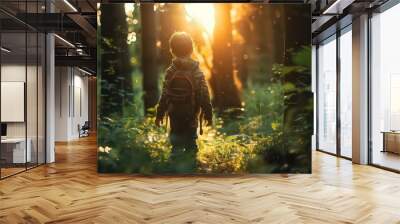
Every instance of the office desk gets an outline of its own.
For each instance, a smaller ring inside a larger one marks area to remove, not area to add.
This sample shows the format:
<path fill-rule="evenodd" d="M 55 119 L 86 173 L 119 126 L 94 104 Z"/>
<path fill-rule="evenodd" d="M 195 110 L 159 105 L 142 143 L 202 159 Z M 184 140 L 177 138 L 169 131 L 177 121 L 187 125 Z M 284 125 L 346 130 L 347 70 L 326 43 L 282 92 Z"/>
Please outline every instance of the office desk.
<path fill-rule="evenodd" d="M 31 148 L 32 142 L 30 138 L 28 138 L 25 143 L 25 138 L 7 138 L 5 139 L 1 139 L 2 160 L 3 159 L 7 163 L 12 163 L 17 164 L 22 163 L 31 162 Z M 28 143 L 25 152 L 25 146 L 26 142 Z"/>
<path fill-rule="evenodd" d="M 400 154 L 400 132 L 388 131 L 386 132 L 382 132 L 383 134 L 383 151 L 381 152 L 390 152 Z"/>

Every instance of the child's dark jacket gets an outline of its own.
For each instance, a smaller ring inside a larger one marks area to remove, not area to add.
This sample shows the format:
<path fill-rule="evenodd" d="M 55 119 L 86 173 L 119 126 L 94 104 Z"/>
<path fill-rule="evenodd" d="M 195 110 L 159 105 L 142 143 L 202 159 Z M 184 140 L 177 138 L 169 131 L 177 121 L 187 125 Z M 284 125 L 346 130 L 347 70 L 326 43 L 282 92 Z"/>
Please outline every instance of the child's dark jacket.
<path fill-rule="evenodd" d="M 161 96 L 157 109 L 156 115 L 157 119 L 162 119 L 165 115 L 169 116 L 171 125 L 171 133 L 187 133 L 197 129 L 199 123 L 198 118 L 201 110 L 205 120 L 212 121 L 212 107 L 207 84 L 203 73 L 199 67 L 199 63 L 190 58 L 175 58 L 172 63 L 171 66 L 167 68 Z M 181 72 L 183 71 L 192 76 L 194 91 L 194 103 L 179 106 L 179 110 L 186 112 L 191 111 L 188 113 L 184 113 L 171 109 L 171 105 L 168 94 L 168 86 L 171 79 L 177 71 Z"/>

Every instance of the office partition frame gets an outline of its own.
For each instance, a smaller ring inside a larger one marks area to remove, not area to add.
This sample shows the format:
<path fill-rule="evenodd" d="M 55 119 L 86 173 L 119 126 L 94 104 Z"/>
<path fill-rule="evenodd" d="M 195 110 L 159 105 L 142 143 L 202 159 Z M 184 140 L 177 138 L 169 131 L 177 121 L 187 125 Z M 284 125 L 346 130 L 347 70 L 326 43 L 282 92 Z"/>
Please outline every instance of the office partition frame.
<path fill-rule="evenodd" d="M 316 100 L 316 150 L 327 154 L 340 157 L 348 160 L 352 160 L 352 158 L 342 155 L 341 150 L 341 119 L 340 114 L 341 110 L 340 106 L 341 102 L 340 91 L 341 72 L 340 59 L 341 61 L 340 54 L 340 37 L 346 33 L 351 31 L 351 23 L 341 28 L 337 28 L 336 32 L 320 41 L 316 45 L 316 95 L 317 93 Z M 320 81 L 319 76 L 320 78 L 319 69 L 319 60 L 320 62 L 319 50 L 321 43 L 328 42 L 331 41 L 336 41 L 336 62 L 335 60 L 336 66 L 336 149 L 335 153 L 330 152 L 321 148 L 320 149 L 319 136 L 320 123 L 319 110 L 320 99 L 319 89 Z M 336 38 L 332 39 L 333 35 Z"/>
<path fill-rule="evenodd" d="M 373 159 L 372 125 L 372 84 L 371 86 L 372 78 L 372 36 L 371 21 L 373 13 L 382 13 L 396 5 L 400 4 L 400 0 L 388 0 L 383 4 L 375 8 L 369 9 L 364 11 L 368 16 L 368 26 L 367 37 L 368 43 L 367 66 L 368 92 L 367 99 L 368 97 L 368 124 L 367 122 L 368 130 L 368 159 L 367 164 L 375 167 L 393 172 L 400 173 L 400 170 L 395 169 L 377 164 L 374 164 Z M 337 47 L 337 69 L 338 67 L 337 76 L 337 81 L 336 85 L 340 85 L 340 80 L 341 76 L 340 69 L 340 36 L 344 34 L 342 31 L 352 24 L 351 23 L 340 29 L 339 25 L 336 25 L 336 31 L 335 33 L 324 38 L 316 43 L 316 88 L 318 92 L 319 80 L 319 68 L 318 70 L 319 63 L 319 59 L 318 50 L 320 43 L 329 39 L 332 35 L 336 35 Z M 337 113 L 337 136 L 336 140 L 337 148 L 336 153 L 327 152 L 326 150 L 319 148 L 319 127 L 320 119 L 317 111 L 316 116 L 316 150 L 325 153 L 345 159 L 352 160 L 351 158 L 341 155 L 341 151 L 340 144 L 341 141 L 340 136 L 341 129 L 340 122 L 341 121 L 340 114 Z M 336 111 L 340 111 L 340 86 L 338 86 L 336 95 L 337 99 L 337 107 Z M 316 102 L 316 107 L 319 111 L 319 101 L 320 103 L 319 95 L 317 91 Z"/>
<path fill-rule="evenodd" d="M 0 9 L 2 13 L 5 13 L 13 19 L 22 24 L 25 30 L 19 30 L 12 32 L 3 31 L 1 22 L 0 24 L 0 46 L 3 46 L 2 37 L 4 33 L 16 33 L 24 35 L 25 47 L 25 69 L 24 117 L 25 131 L 25 167 L 23 170 L 10 174 L 6 176 L 4 175 L 2 166 L 0 166 L 0 180 L 19 174 L 47 163 L 47 120 L 47 115 L 46 111 L 47 105 L 47 79 L 46 81 L 47 73 L 47 33 L 36 29 L 31 26 L 12 16 L 8 15 L 7 11 L 3 9 L 0 4 Z M 31 137 L 31 138 L 36 140 L 36 162 L 28 164 L 28 155 L 27 151 L 28 145 L 28 112 L 27 107 L 28 93 L 27 89 L 28 79 L 28 33 L 33 35 L 36 39 L 35 43 L 36 45 L 34 50 L 36 58 L 35 63 L 32 64 L 35 66 L 35 76 L 36 84 L 34 93 L 36 102 L 36 120 L 33 124 L 36 131 L 36 135 Z M 27 0 L 18 2 L 25 5 L 25 19 L 27 18 L 28 8 L 28 3 L 36 4 L 36 13 L 39 13 L 39 3 L 45 3 L 47 2 L 43 0 Z M 41 74 L 42 90 L 41 95 L 41 99 L 39 99 L 39 66 L 42 66 Z M 3 65 L 3 53 L 0 53 L 0 83 L 2 80 L 2 73 L 1 68 Z M 42 127 L 42 142 L 39 143 L 39 121 L 41 121 Z M 39 100 L 43 101 L 42 102 L 42 114 L 39 118 Z M 41 150 L 43 158 L 39 159 L 40 150 Z M 1 159 L 2 147 L 0 143 L 0 157 Z M 48 8 L 45 4 L 45 8 L 44 11 L 47 12 Z M 41 50 L 39 54 L 39 47 L 43 47 Z M 41 58 L 42 63 L 40 64 L 39 58 Z M 40 45 L 39 40 L 41 40 L 42 45 Z M 0 92 L 0 102 L 1 100 L 1 90 Z M 1 114 L 0 116 L 0 124 L 1 122 Z M 0 104 L 0 110 L 2 109 Z M 39 145 L 42 147 L 39 149 Z"/>
<path fill-rule="evenodd" d="M 374 163 L 373 156 L 373 146 L 372 115 L 373 117 L 372 110 L 373 105 L 372 100 L 372 95 L 373 91 L 372 84 L 372 53 L 373 55 L 372 46 L 372 21 L 374 13 L 383 13 L 388 10 L 397 5 L 400 4 L 400 0 L 389 0 L 375 8 L 371 9 L 367 11 L 368 17 L 368 36 L 367 34 L 368 42 L 368 52 L 367 56 L 368 64 L 368 118 L 368 165 L 370 165 L 378 168 L 397 173 L 400 173 L 400 170 L 391 168 L 386 166 Z"/>

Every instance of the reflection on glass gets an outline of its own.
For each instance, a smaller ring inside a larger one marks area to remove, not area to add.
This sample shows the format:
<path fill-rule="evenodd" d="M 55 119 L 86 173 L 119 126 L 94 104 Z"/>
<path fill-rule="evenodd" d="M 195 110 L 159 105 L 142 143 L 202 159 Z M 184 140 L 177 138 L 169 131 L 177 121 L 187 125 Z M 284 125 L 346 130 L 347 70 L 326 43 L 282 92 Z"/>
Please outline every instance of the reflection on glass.
<path fill-rule="evenodd" d="M 1 145 L 2 169 L 2 178 L 22 171 L 26 169 L 26 162 L 30 162 L 31 156 L 30 145 L 26 141 L 25 99 L 26 83 L 26 34 L 23 32 L 15 33 L 1 33 L 1 41 L 2 47 L 8 49 L 8 51 L 2 51 L 1 64 L 1 121 L 3 126 L 4 132 L 2 135 Z"/>
<path fill-rule="evenodd" d="M 39 165 L 45 163 L 45 72 L 44 68 L 45 64 L 45 35 L 40 33 L 39 32 L 38 38 L 39 36 L 38 45 L 38 75 L 37 80 L 38 84 L 37 88 L 38 92 L 38 106 L 37 104 L 38 109 L 37 114 L 38 112 L 38 134 L 37 138 L 38 154 L 37 161 Z"/>
<path fill-rule="evenodd" d="M 398 52 L 400 52 L 400 30 L 393 27 L 398 27 L 398 21 L 400 21 L 400 5 L 397 5 L 392 8 L 380 14 L 374 15 L 372 19 L 372 78 L 371 82 L 372 88 L 371 99 L 372 109 L 371 113 L 372 127 L 372 163 L 393 169 L 400 170 L 400 107 L 399 103 L 400 89 L 400 64 L 398 58 Z"/>
<path fill-rule="evenodd" d="M 38 53 L 37 49 L 38 41 L 38 36 L 36 32 L 30 32 L 30 30 L 27 34 L 27 50 L 28 54 L 27 68 L 27 109 L 27 136 L 28 150 L 30 147 L 30 160 L 27 164 L 27 168 L 33 167 L 37 165 L 37 152 L 38 148 L 37 139 L 37 103 L 37 89 L 38 69 L 37 65 L 38 61 Z"/>
<path fill-rule="evenodd" d="M 334 36 L 331 41 L 319 46 L 318 51 L 318 118 L 319 116 L 318 125 L 318 148 L 327 152 L 336 153 L 336 41 Z"/>
<path fill-rule="evenodd" d="M 340 110 L 341 132 L 341 155 L 347 157 L 352 158 L 352 34 L 351 30 L 341 35 L 340 40 L 340 70 L 341 68 L 340 77 Z"/>
<path fill-rule="evenodd" d="M 0 32 L 1 56 L 0 60 L 1 72 L 1 116 L 2 138 L 0 146 L 0 177 L 3 178 L 43 163 L 45 162 L 45 80 L 44 72 L 45 58 L 45 35 L 38 30 L 31 29 L 23 23 L 5 15 L 0 12 L 1 21 L 13 21 L 11 30 L 3 23 L 0 24 Z M 41 13 L 45 12 L 45 0 L 39 0 L 37 1 L 0 1 L 0 7 L 11 12 L 17 11 L 21 14 L 25 12 L 32 13 Z"/>

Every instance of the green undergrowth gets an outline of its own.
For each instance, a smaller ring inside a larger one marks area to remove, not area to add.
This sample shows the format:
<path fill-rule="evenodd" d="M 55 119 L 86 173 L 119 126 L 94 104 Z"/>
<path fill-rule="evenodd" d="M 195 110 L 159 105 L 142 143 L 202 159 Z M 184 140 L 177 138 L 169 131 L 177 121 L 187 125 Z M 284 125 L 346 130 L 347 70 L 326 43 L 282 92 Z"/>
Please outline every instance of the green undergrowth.
<path fill-rule="evenodd" d="M 197 144 L 199 149 L 197 155 L 197 173 L 213 173 L 220 174 L 233 173 L 237 174 L 248 173 L 311 173 L 310 141 L 312 132 L 312 114 L 313 106 L 309 70 L 310 48 L 305 48 L 297 53 L 293 54 L 293 66 L 274 65 L 272 80 L 267 80 L 261 85 L 256 82 L 249 81 L 242 93 L 243 107 L 233 113 L 214 113 L 214 124 L 210 127 L 204 127 L 204 133 L 198 137 Z M 141 82 L 141 74 L 133 74 L 133 103 L 129 108 L 125 108 L 122 116 L 111 115 L 106 117 L 100 114 L 98 137 L 99 152 L 98 157 L 98 168 L 99 172 L 155 174 L 164 174 L 169 173 L 174 165 L 170 160 L 171 148 L 168 138 L 169 127 L 165 125 L 161 127 L 157 127 L 154 122 L 154 116 L 144 116 L 143 109 Z M 154 115 L 154 108 L 149 112 Z"/>
<path fill-rule="evenodd" d="M 199 149 L 197 155 L 198 173 L 237 173 L 260 172 L 273 172 L 275 167 L 264 164 L 264 152 L 279 142 L 282 130 L 283 104 L 279 99 L 283 98 L 280 84 L 272 84 L 267 87 L 252 85 L 244 92 L 244 99 L 246 103 L 241 114 L 233 116 L 214 116 L 214 126 L 203 128 L 204 132 L 199 137 L 197 141 Z M 130 113 L 126 111 L 127 116 L 112 118 L 108 117 L 101 121 L 99 134 L 99 172 L 117 172 L 149 174 L 154 173 L 164 173 L 168 171 L 171 148 L 168 138 L 168 126 L 156 127 L 152 116 L 146 117 L 139 113 Z M 137 111 L 141 107 L 137 105 L 133 110 Z"/>

